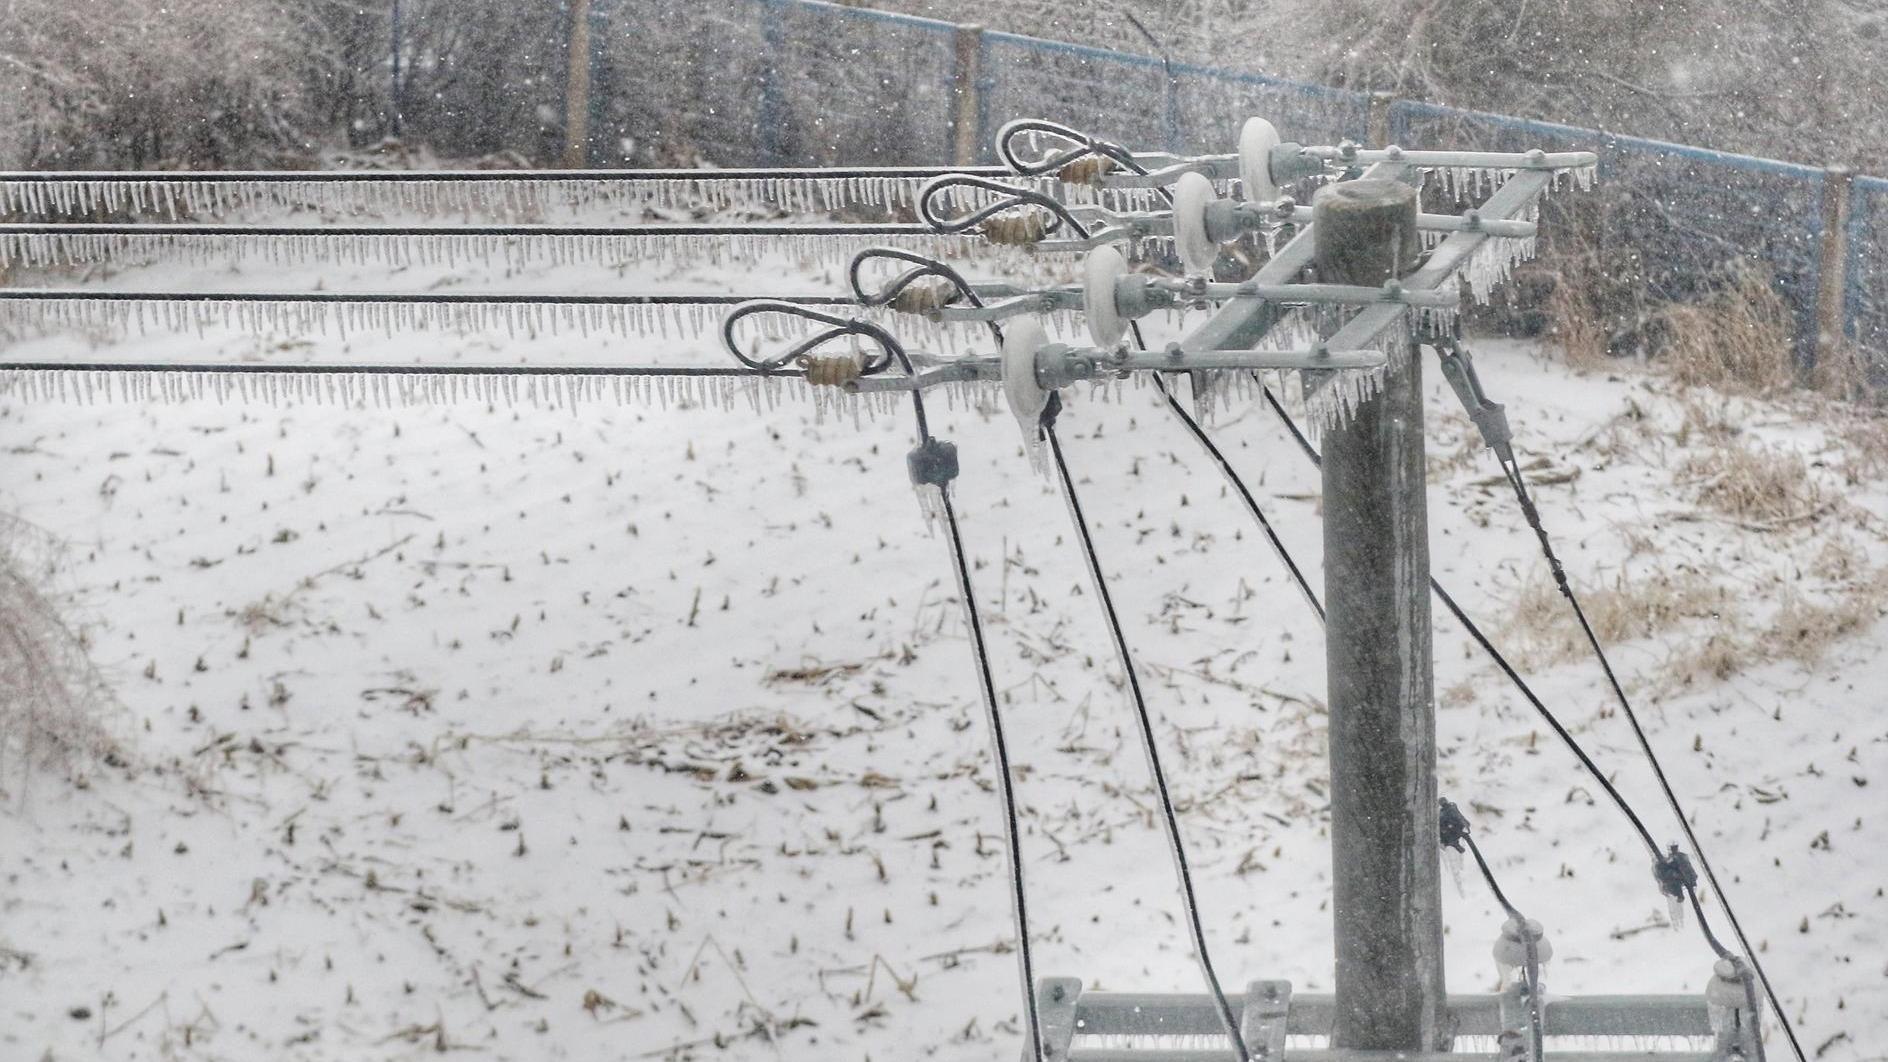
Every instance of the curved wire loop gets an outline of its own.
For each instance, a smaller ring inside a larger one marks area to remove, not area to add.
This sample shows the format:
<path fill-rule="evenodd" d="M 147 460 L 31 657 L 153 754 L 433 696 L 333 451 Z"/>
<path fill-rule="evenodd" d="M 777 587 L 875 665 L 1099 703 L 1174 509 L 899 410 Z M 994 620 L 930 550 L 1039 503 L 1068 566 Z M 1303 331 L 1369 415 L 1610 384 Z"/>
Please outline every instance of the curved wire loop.
<path fill-rule="evenodd" d="M 1020 176 L 1038 176 L 1055 172 L 1076 161 L 1095 156 L 1105 157 L 1135 172 L 1145 172 L 1125 147 L 1084 133 L 1071 127 L 1042 119 L 1017 119 L 1004 124 L 999 130 L 996 138 L 999 157 L 1011 171 Z M 1030 134 L 1045 135 L 1070 143 L 1072 147 L 1053 151 L 1039 159 L 1032 161 L 1021 159 L 1018 148 L 1019 139 Z"/>
<path fill-rule="evenodd" d="M 1043 235 L 1053 234 L 1066 224 L 1080 232 L 1081 225 L 1065 205 L 1050 196 L 1028 189 L 1023 189 L 987 178 L 966 174 L 953 174 L 933 179 L 920 188 L 918 209 L 921 219 L 936 232 L 943 234 L 961 234 L 1004 212 L 1021 207 L 1037 207 L 1052 214 L 1052 222 L 1044 228 Z M 994 202 L 956 217 L 946 217 L 939 199 L 943 194 L 957 188 L 974 188 L 997 196 Z"/>
<path fill-rule="evenodd" d="M 942 261 L 900 248 L 873 247 L 857 252 L 848 265 L 848 283 L 855 298 L 860 305 L 870 307 L 890 305 L 912 284 L 927 277 L 941 278 L 953 285 L 959 296 L 974 306 L 981 306 L 982 302 L 966 279 L 954 269 Z M 876 290 L 867 288 L 863 270 L 867 262 L 875 259 L 902 262 L 915 266 L 892 278 Z"/>
<path fill-rule="evenodd" d="M 799 304 L 769 299 L 760 299 L 743 303 L 732 309 L 723 321 L 722 337 L 725 348 L 742 364 L 763 372 L 778 372 L 800 363 L 815 350 L 843 337 L 863 337 L 878 346 L 878 353 L 866 358 L 860 369 L 860 375 L 872 375 L 882 372 L 896 360 L 909 373 L 913 371 L 910 360 L 899 341 L 882 327 L 864 320 L 842 317 Z M 812 321 L 827 327 L 796 343 L 781 353 L 757 360 L 744 353 L 736 338 L 737 325 L 746 318 L 769 313 Z"/>

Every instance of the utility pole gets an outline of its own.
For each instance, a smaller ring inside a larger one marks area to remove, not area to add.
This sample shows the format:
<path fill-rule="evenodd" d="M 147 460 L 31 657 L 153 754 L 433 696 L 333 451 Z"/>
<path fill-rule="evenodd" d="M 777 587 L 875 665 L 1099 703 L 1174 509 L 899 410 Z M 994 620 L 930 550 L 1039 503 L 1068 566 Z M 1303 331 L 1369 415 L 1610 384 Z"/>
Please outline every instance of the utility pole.
<path fill-rule="evenodd" d="M 396 138 L 404 134 L 401 110 L 402 13 L 401 0 L 392 0 L 390 12 L 390 61 L 389 100 L 391 133 Z"/>
<path fill-rule="evenodd" d="M 1387 367 L 1380 392 L 1356 407 L 1345 425 L 1325 432 L 1322 462 L 1336 973 L 1333 1048 L 1427 1051 L 1447 1048 L 1440 903 L 1436 752 L 1420 360 L 1413 348 L 1407 364 Z M 1314 260 L 1320 282 L 1374 286 L 1410 273 L 1421 250 L 1416 189 L 1395 180 L 1365 179 L 1329 185 L 1314 198 Z"/>
<path fill-rule="evenodd" d="M 591 53 L 589 15 L 592 0 L 570 0 L 570 21 L 567 40 L 567 88 L 565 108 L 566 130 L 563 164 L 567 169 L 581 169 L 588 165 L 588 124 L 590 99 Z"/>

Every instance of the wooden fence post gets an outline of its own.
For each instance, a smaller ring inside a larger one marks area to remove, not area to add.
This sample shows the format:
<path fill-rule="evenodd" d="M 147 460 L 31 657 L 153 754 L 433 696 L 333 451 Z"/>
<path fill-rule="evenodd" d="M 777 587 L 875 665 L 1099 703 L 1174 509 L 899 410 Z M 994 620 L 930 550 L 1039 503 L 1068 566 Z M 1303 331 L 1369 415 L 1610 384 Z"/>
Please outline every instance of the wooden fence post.
<path fill-rule="evenodd" d="M 1326 432 L 1322 460 L 1334 926 L 1336 960 L 1333 1048 L 1424 1052 L 1442 1049 L 1447 1015 L 1443 971 L 1432 641 L 1426 511 L 1421 363 L 1413 344 L 1407 364 L 1386 368 L 1380 393 L 1358 404 L 1347 423 Z M 1421 250 L 1416 189 L 1399 181 L 1363 179 L 1327 186 L 1313 198 L 1314 259 L 1320 281 L 1376 287 L 1409 271 Z"/>
<path fill-rule="evenodd" d="M 1392 108 L 1398 97 L 1391 91 L 1374 91 L 1369 95 L 1367 125 L 1367 139 L 1372 147 L 1383 147 L 1392 143 L 1392 133 L 1391 126 Z"/>
<path fill-rule="evenodd" d="M 981 69 L 983 28 L 980 24 L 957 25 L 954 34 L 954 59 L 952 77 L 952 93 L 954 104 L 951 122 L 953 137 L 952 161 L 956 165 L 968 166 L 977 164 L 981 151 L 982 77 Z"/>
<path fill-rule="evenodd" d="M 588 165 L 589 118 L 591 74 L 591 54 L 589 16 L 591 0 L 571 0 L 569 11 L 570 23 L 567 38 L 567 87 L 565 105 L 565 142 L 562 165 L 570 169 L 581 169 Z"/>
<path fill-rule="evenodd" d="M 1852 169 L 1836 165 L 1823 171 L 1822 230 L 1819 255 L 1818 288 L 1815 317 L 1817 330 L 1814 354 L 1817 363 L 1828 363 L 1845 339 L 1845 306 L 1847 285 L 1848 231 L 1851 209 Z"/>

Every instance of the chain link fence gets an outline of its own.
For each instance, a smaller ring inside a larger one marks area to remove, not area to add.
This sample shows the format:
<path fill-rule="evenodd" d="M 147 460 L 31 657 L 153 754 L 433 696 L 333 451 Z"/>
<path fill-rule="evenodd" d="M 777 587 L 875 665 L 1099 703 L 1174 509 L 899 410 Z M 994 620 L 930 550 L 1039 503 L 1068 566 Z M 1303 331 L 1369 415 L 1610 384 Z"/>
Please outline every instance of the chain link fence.
<path fill-rule="evenodd" d="M 1819 341 L 1853 341 L 1879 370 L 1888 366 L 1888 179 L 1833 180 L 1811 167 L 1574 127 L 1407 101 L 1373 103 L 1367 94 L 1019 35 L 814 0 L 733 0 L 725 5 L 613 4 L 605 56 L 635 68 L 617 71 L 616 84 L 636 83 L 635 100 L 604 101 L 618 123 L 653 130 L 717 163 L 782 166 L 992 162 L 991 136 L 1008 117 L 1034 116 L 1063 122 L 1132 146 L 1195 153 L 1232 151 L 1245 116 L 1265 115 L 1290 139 L 1318 143 L 1374 139 L 1372 125 L 1392 142 L 1497 150 L 1591 150 L 1600 154 L 1603 239 L 1629 254 L 1632 281 L 1657 300 L 1701 295 L 1732 266 L 1763 269 L 1795 319 L 1799 361 L 1813 361 Z M 648 49 L 647 41 L 681 39 L 689 43 L 666 51 Z"/>

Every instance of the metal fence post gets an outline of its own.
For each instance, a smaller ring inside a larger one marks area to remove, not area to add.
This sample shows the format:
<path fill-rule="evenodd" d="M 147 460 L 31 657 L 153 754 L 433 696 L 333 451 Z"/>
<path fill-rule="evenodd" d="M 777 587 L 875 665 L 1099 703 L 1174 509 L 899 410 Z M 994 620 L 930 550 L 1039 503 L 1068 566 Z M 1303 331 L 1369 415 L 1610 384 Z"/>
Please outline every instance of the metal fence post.
<path fill-rule="evenodd" d="M 1845 337 L 1845 306 L 1847 286 L 1848 242 L 1853 172 L 1849 167 L 1835 166 L 1824 170 L 1822 202 L 1822 230 L 1819 255 L 1818 288 L 1815 317 L 1817 332 L 1813 349 L 1816 362 L 1821 364 L 1833 356 Z"/>
<path fill-rule="evenodd" d="M 1425 1052 L 1441 1049 L 1447 1016 L 1443 973 L 1435 725 L 1420 359 L 1413 344 L 1407 364 L 1386 369 L 1379 393 L 1357 404 L 1348 422 L 1326 433 L 1322 461 L 1333 878 L 1336 964 L 1333 1048 Z M 1396 180 L 1364 179 L 1327 186 L 1313 200 L 1314 259 L 1320 281 L 1375 286 L 1409 273 L 1419 252 L 1417 190 Z"/>
<path fill-rule="evenodd" d="M 952 77 L 953 109 L 951 119 L 954 164 L 967 166 L 976 164 L 981 150 L 980 131 L 982 108 L 982 42 L 984 29 L 980 24 L 957 25 L 953 35 L 954 59 Z"/>

